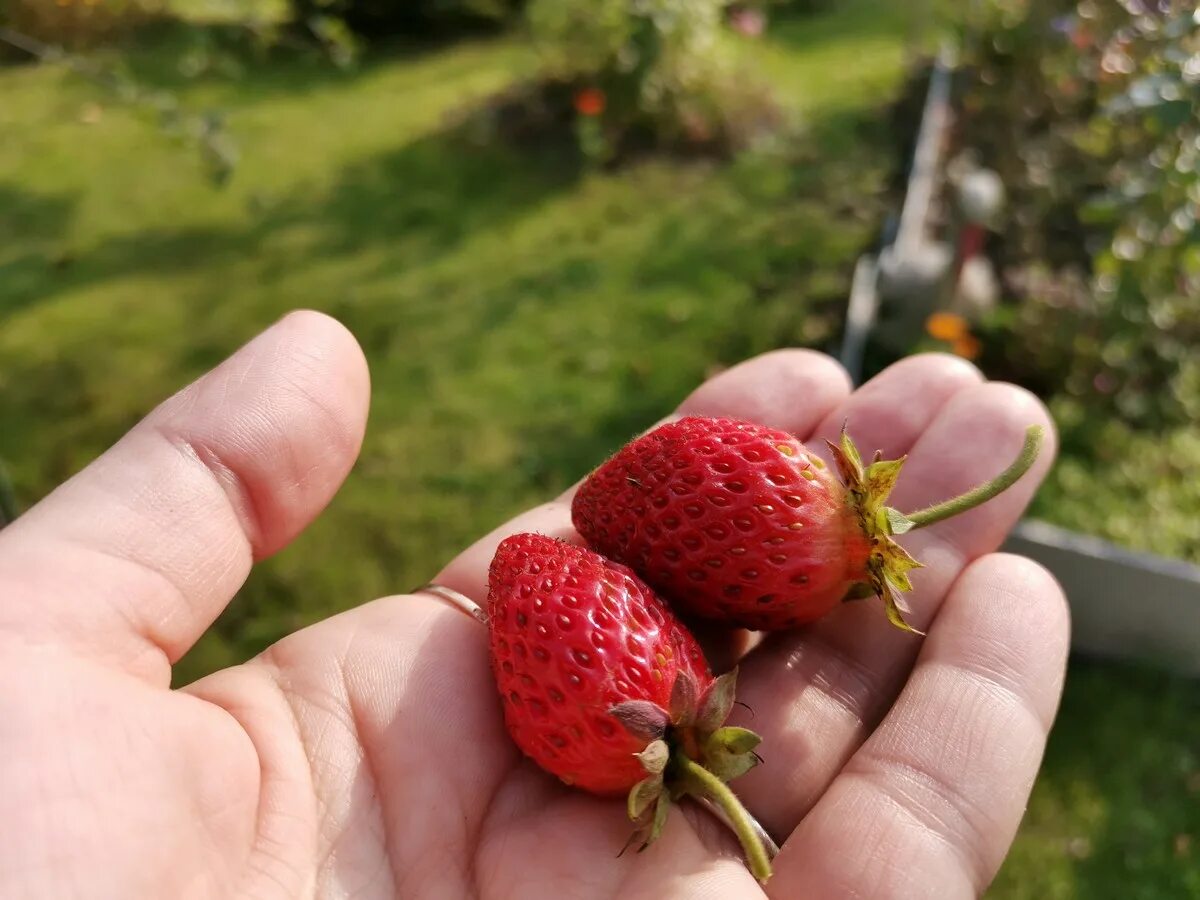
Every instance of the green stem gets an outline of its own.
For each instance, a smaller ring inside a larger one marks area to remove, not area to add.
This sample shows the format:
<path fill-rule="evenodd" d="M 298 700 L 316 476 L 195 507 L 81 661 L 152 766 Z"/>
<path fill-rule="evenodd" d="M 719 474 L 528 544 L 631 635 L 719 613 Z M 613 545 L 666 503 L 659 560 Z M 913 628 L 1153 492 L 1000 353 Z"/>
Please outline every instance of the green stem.
<path fill-rule="evenodd" d="M 698 784 L 705 794 L 718 804 L 725 813 L 745 853 L 750 870 L 760 882 L 766 882 L 771 874 L 771 865 L 766 849 L 758 836 L 747 811 L 729 787 L 711 772 L 681 753 L 677 753 L 675 762 L 681 772 Z"/>
<path fill-rule="evenodd" d="M 980 505 L 1001 493 L 1022 477 L 1030 468 L 1038 456 L 1044 440 L 1044 428 L 1038 425 L 1028 427 L 1020 455 L 1006 470 L 992 480 L 950 500 L 905 515 L 914 528 L 920 528 L 947 519 Z"/>

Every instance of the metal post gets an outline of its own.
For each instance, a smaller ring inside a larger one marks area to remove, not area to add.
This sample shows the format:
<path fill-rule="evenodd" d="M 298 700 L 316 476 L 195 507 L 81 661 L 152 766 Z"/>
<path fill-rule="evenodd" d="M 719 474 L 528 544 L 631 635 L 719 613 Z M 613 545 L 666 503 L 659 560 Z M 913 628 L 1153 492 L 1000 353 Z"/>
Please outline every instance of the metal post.
<path fill-rule="evenodd" d="M 901 254 L 910 253 L 923 242 L 928 214 L 936 189 L 943 140 L 949 120 L 951 75 L 955 62 L 955 54 L 948 42 L 942 46 L 933 69 L 910 175 L 895 242 L 895 252 Z"/>
<path fill-rule="evenodd" d="M 846 318 L 845 328 L 840 360 L 855 385 L 861 382 L 865 346 L 877 313 L 878 301 L 877 283 L 878 267 L 876 258 L 868 253 L 858 259 L 854 272 Z"/>

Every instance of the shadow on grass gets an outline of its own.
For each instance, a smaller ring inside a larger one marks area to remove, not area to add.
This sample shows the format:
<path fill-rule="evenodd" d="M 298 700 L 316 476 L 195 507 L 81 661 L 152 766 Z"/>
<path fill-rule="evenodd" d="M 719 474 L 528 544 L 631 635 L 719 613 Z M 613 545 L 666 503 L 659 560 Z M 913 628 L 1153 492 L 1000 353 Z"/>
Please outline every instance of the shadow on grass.
<path fill-rule="evenodd" d="M 454 76 L 456 64 L 470 68 L 473 61 L 449 56 L 443 63 L 439 58 L 447 48 L 493 37 L 485 33 L 471 34 L 456 40 L 435 36 L 393 36 L 366 46 L 353 62 L 339 66 L 312 38 L 285 33 L 277 44 L 260 39 L 249 27 L 234 25 L 192 25 L 166 20 L 144 29 L 121 46 L 120 69 L 144 88 L 173 92 L 186 92 L 201 87 L 215 87 L 227 93 L 232 106 L 282 95 L 302 94 L 331 86 L 348 85 L 383 68 L 394 67 L 399 59 L 412 63 L 422 60 L 433 61 L 431 76 L 448 80 Z"/>
<path fill-rule="evenodd" d="M 74 214 L 77 198 L 59 195 L 30 192 L 15 184 L 0 183 L 0 315 L 13 315 L 31 302 L 40 299 L 47 273 L 65 269 L 72 261 L 57 244 Z M 16 253 L 9 248 L 20 248 Z"/>
<path fill-rule="evenodd" d="M 293 196 L 267 215 L 262 227 L 266 230 L 304 220 L 319 222 L 321 251 L 338 254 L 356 251 L 366 243 L 390 244 L 399 236 L 409 240 L 404 252 L 425 255 L 444 251 L 483 231 L 501 228 L 549 196 L 573 183 L 579 171 L 574 159 L 542 154 L 519 155 L 504 148 L 473 145 L 466 127 L 413 142 L 401 149 L 344 169 L 336 187 L 315 205 L 309 197 Z"/>
<path fill-rule="evenodd" d="M 893 39 L 899 30 L 917 24 L 921 13 L 903 3 L 845 3 L 841 0 L 834 0 L 829 9 L 808 13 L 784 11 L 772 20 L 769 32 L 772 41 L 798 53 L 802 53 L 844 40 L 862 41 L 874 37 Z"/>
<path fill-rule="evenodd" d="M 663 405 L 664 395 L 680 402 L 678 372 L 670 371 L 681 333 L 704 347 L 703 355 L 718 369 L 781 346 L 807 346 L 835 353 L 855 260 L 862 249 L 876 243 L 887 215 L 891 157 L 877 150 L 888 138 L 888 121 L 856 112 L 826 116 L 811 122 L 803 136 L 779 154 L 748 155 L 736 161 L 723 174 L 742 202 L 730 207 L 716 192 L 706 201 L 685 202 L 660 216 L 654 234 L 646 240 L 644 256 L 633 265 L 633 289 L 652 298 L 660 292 L 711 297 L 715 283 L 728 283 L 726 303 L 759 327 L 729 327 L 727 316 L 710 317 L 702 310 L 689 310 L 683 318 L 669 310 L 647 310 L 630 326 L 661 352 L 629 360 L 622 370 L 608 372 L 604 379 L 620 381 L 614 393 L 623 399 L 583 426 L 551 408 L 520 436 L 522 478 L 550 492 L 576 481 L 634 435 L 671 411 Z M 777 213 L 746 221 L 744 203 L 777 209 Z M 588 361 L 581 357 L 572 362 L 582 373 Z"/>
<path fill-rule="evenodd" d="M 260 253 L 265 241 L 294 229 L 303 229 L 303 253 L 327 258 L 358 253 L 369 247 L 387 248 L 389 267 L 443 253 L 481 231 L 500 229 L 534 205 L 574 182 L 578 174 L 577 160 L 563 154 L 542 153 L 520 154 L 501 147 L 484 147 L 472 141 L 468 126 L 431 135 L 345 168 L 332 188 L 319 194 L 299 192 L 262 206 L 247 225 L 230 228 L 188 227 L 176 229 L 148 229 L 109 240 L 91 250 L 71 256 L 32 253 L 8 261 L 0 254 L 0 310 L 14 310 L 68 289 L 135 274 L 181 272 L 240 260 L 264 265 L 263 275 L 270 278 L 273 258 L 281 266 L 294 266 L 294 257 Z M 62 237 L 74 199 L 25 193 L 15 185 L 0 183 L 0 234 L 10 231 L 26 240 L 31 232 L 46 243 Z"/>

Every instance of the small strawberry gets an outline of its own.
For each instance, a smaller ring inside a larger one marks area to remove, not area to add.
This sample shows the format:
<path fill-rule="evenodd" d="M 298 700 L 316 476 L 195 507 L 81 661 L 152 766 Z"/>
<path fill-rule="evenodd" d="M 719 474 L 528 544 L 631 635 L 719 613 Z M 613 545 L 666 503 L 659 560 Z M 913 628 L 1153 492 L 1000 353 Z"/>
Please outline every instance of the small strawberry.
<path fill-rule="evenodd" d="M 662 601 L 633 572 L 586 549 L 537 534 L 517 534 L 500 543 L 489 570 L 488 614 L 492 668 L 504 708 L 506 725 L 517 746 L 539 766 L 569 784 L 602 796 L 626 795 L 630 818 L 640 827 L 634 835 L 648 845 L 662 831 L 671 799 L 690 793 L 715 799 L 735 825 L 756 875 L 765 880 L 770 870 L 762 844 L 745 825 L 745 812 L 724 782 L 749 770 L 757 761 L 758 736 L 742 728 L 722 727 L 734 700 L 735 673 L 712 678 L 697 641 Z"/>
<path fill-rule="evenodd" d="M 845 600 L 877 595 L 884 599 L 889 621 L 910 632 L 898 592 L 912 590 L 907 572 L 920 565 L 893 539 L 895 535 L 942 520 L 986 501 L 1016 481 L 1030 467 L 1040 447 L 1041 427 L 1030 428 L 1022 456 L 1000 477 L 956 499 L 907 516 L 884 505 L 905 460 L 875 460 L 866 467 L 845 431 L 839 444 L 829 443 L 842 480 L 800 442 L 786 432 L 736 420 L 689 417 L 662 426 L 628 444 L 587 478 L 574 497 L 572 515 L 576 529 L 596 550 L 635 569 L 653 588 L 695 615 L 753 629 L 778 630 L 817 620 Z"/>

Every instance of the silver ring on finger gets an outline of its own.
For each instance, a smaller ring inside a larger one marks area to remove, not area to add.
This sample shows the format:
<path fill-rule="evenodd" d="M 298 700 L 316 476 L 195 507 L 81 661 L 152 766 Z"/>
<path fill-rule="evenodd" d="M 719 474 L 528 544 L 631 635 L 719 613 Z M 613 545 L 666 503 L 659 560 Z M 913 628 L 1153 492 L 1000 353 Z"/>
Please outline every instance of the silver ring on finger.
<path fill-rule="evenodd" d="M 471 617 L 482 624 L 487 625 L 487 614 L 475 601 L 452 588 L 434 582 L 430 582 L 411 592 L 415 594 L 425 594 L 435 597 L 448 603 L 455 608 Z"/>

